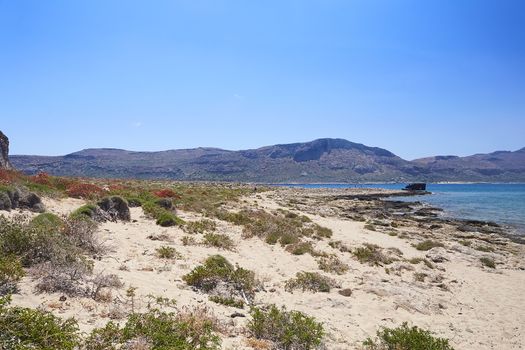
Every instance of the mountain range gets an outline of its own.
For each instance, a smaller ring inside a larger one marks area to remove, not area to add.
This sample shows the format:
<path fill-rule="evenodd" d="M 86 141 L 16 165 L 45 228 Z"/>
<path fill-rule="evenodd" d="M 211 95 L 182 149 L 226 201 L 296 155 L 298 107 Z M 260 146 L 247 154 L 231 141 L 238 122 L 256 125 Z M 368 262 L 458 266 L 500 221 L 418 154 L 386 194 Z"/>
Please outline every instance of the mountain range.
<path fill-rule="evenodd" d="M 43 171 L 54 175 L 71 176 L 187 180 L 239 181 L 281 183 L 286 182 L 399 182 L 422 181 L 525 182 L 525 148 L 515 151 L 499 151 L 487 154 L 478 154 L 466 157 L 450 156 L 438 156 L 408 161 L 401 158 L 389 151 L 378 147 L 371 147 L 341 139 L 333 139 L 325 138 L 303 143 L 282 144 L 247 150 L 232 151 L 215 148 L 204 148 L 184 149 L 155 152 L 139 152 L 108 148 L 88 149 L 62 156 L 42 156 L 16 155 L 9 157 L 12 165 L 23 172 L 32 174 Z"/>

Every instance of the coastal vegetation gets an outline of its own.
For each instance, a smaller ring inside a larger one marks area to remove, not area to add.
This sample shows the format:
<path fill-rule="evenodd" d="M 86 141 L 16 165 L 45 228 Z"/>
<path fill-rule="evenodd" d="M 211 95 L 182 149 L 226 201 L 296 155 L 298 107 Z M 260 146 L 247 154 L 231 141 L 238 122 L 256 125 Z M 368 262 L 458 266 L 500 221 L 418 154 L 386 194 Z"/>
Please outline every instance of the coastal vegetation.
<path fill-rule="evenodd" d="M 326 318 L 321 309 L 296 301 L 298 292 L 310 302 L 331 308 L 339 318 L 346 302 L 357 305 L 377 295 L 412 313 L 431 312 L 444 306 L 455 310 L 454 302 L 427 303 L 409 294 L 407 286 L 417 288 L 424 297 L 436 296 L 434 290 L 450 294 L 457 287 L 446 266 L 452 254 L 462 254 L 479 268 L 504 270 L 511 258 L 497 254 L 508 246 L 492 244 L 491 231 L 472 234 L 466 231 L 445 237 L 445 228 L 454 228 L 454 221 L 437 225 L 433 219 L 412 220 L 410 214 L 390 218 L 391 212 L 370 199 L 336 199 L 316 194 L 295 198 L 287 192 L 245 185 L 125 180 L 63 179 L 43 174 L 34 177 L 13 173 L 9 181 L 2 181 L 2 188 L 29 190 L 44 198 L 48 211 L 36 213 L 26 208 L 0 217 L 0 296 L 14 295 L 3 299 L 0 321 L 13 320 L 17 325 L 6 333 L 10 340 L 30 347 L 76 349 L 160 349 L 174 346 L 183 349 L 220 349 L 223 345 L 221 339 L 235 338 L 237 343 L 263 349 L 329 349 L 345 331 L 338 322 Z M 428 331 L 403 325 L 397 328 L 384 328 L 365 342 L 365 349 L 452 349 L 446 339 L 436 337 Z M 190 306 L 180 309 L 153 303 L 145 295 L 148 288 L 172 292 Z M 21 308 L 19 292 L 35 294 L 35 300 L 48 300 L 39 309 Z M 90 316 L 82 315 L 76 319 L 58 319 L 63 310 L 73 310 L 69 305 L 88 310 Z M 364 228 L 365 222 L 374 226 L 375 231 L 354 233 L 352 225 Z M 132 287 L 140 280 L 156 280 L 160 286 Z M 57 337 L 27 336 L 33 332 L 53 332 Z M 348 225 L 343 222 L 358 216 L 361 220 Z M 104 319 L 104 323 L 89 323 L 93 317 Z M 79 332 L 78 324 L 88 331 Z M 211 310 L 221 310 L 216 317 Z M 393 230 L 397 236 L 385 235 Z M 15 321 L 24 314 L 29 317 Z M 431 249 L 445 246 L 451 249 Z"/>
<path fill-rule="evenodd" d="M 264 308 L 253 307 L 250 311 L 252 319 L 248 324 L 248 328 L 254 338 L 272 341 L 279 349 L 315 349 L 321 345 L 325 332 L 322 324 L 318 322 L 313 318 L 299 311 L 288 311 L 284 308 L 279 308 L 274 305 L 270 305 Z"/>
<path fill-rule="evenodd" d="M 435 337 L 428 331 L 414 326 L 410 327 L 407 323 L 403 323 L 402 325 L 396 328 L 383 328 L 377 332 L 377 339 L 368 338 L 363 345 L 366 350 L 387 350 L 391 349 L 402 350 L 453 350 L 453 348 L 446 339 Z"/>

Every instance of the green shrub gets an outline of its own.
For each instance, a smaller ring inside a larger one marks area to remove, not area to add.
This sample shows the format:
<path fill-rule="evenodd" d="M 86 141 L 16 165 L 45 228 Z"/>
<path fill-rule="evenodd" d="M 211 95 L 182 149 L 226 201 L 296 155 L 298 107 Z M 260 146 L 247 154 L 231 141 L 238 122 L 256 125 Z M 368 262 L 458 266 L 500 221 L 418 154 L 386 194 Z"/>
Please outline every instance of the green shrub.
<path fill-rule="evenodd" d="M 178 217 L 172 212 L 164 208 L 153 202 L 149 201 L 144 203 L 143 203 L 142 207 L 145 213 L 149 216 L 156 220 L 156 224 L 165 227 L 176 226 L 174 225 L 182 226 L 184 223 L 184 221 Z"/>
<path fill-rule="evenodd" d="M 176 250 L 175 248 L 168 246 L 162 246 L 156 249 L 156 253 L 159 258 L 167 259 L 171 259 L 178 258 L 180 255 Z"/>
<path fill-rule="evenodd" d="M 16 217 L 11 220 L 0 217 L 0 256 L 13 256 L 26 267 L 31 267 L 32 275 L 37 281 L 35 288 L 41 292 L 61 292 L 71 296 L 76 295 L 87 296 L 92 286 L 96 285 L 98 276 L 92 276 L 93 268 L 93 262 L 83 254 L 96 254 L 102 251 L 103 247 L 97 240 L 95 233 L 96 226 L 93 221 L 70 219 L 65 221 L 61 227 L 51 231 L 46 225 L 36 225 L 32 222 L 27 223 L 23 217 Z"/>
<path fill-rule="evenodd" d="M 287 311 L 284 307 L 280 309 L 273 304 L 266 308 L 252 308 L 250 312 L 252 319 L 248 324 L 248 328 L 252 336 L 258 339 L 268 340 L 274 343 L 276 348 L 281 349 L 289 349 L 306 350 L 320 348 L 324 333 L 323 325 L 312 318 L 299 311 Z"/>
<path fill-rule="evenodd" d="M 236 213 L 228 212 L 223 210 L 215 212 L 215 216 L 222 220 L 228 221 L 243 226 L 243 236 L 249 238 L 255 236 L 265 240 L 269 244 L 274 244 L 279 243 L 283 246 L 300 242 L 302 237 L 326 238 L 332 236 L 332 230 L 313 223 L 304 217 L 293 214 L 291 215 L 284 211 L 277 211 L 273 213 L 269 213 L 263 210 L 243 210 Z"/>
<path fill-rule="evenodd" d="M 34 217 L 31 221 L 31 225 L 35 227 L 40 228 L 47 230 L 60 230 L 64 224 L 64 222 L 61 218 L 56 215 L 52 213 L 42 213 Z"/>
<path fill-rule="evenodd" d="M 495 249 L 493 247 L 489 246 L 480 246 L 480 245 L 473 248 L 479 251 L 486 252 L 494 252 Z"/>
<path fill-rule="evenodd" d="M 196 267 L 189 273 L 182 277 L 187 284 L 205 292 L 217 294 L 218 293 L 224 293 L 219 296 L 227 298 L 234 298 L 238 300 L 243 300 L 246 298 L 252 299 L 254 295 L 256 286 L 255 275 L 252 271 L 237 266 L 235 267 L 220 255 L 212 255 L 205 260 L 204 264 Z M 214 290 L 220 285 L 222 286 L 221 291 Z"/>
<path fill-rule="evenodd" d="M 128 349 L 130 344 L 137 343 L 145 344 L 144 349 L 209 350 L 218 350 L 220 346 L 220 338 L 216 333 L 218 326 L 216 319 L 205 309 L 186 310 L 178 313 L 161 311 L 157 309 L 149 309 L 146 313 L 132 313 L 122 328 L 110 321 L 104 328 L 95 329 L 87 339 L 84 345 L 86 350 Z"/>
<path fill-rule="evenodd" d="M 17 290 L 17 283 L 24 275 L 24 271 L 22 265 L 20 261 L 17 257 L 13 256 L 4 256 L 0 255 L 0 296 L 16 292 Z"/>
<path fill-rule="evenodd" d="M 181 241 L 184 246 L 192 245 L 196 245 L 198 244 L 194 237 L 186 235 L 181 238 Z"/>
<path fill-rule="evenodd" d="M 226 235 L 225 234 L 221 234 L 207 233 L 204 237 L 203 244 L 207 246 L 210 246 L 228 250 L 232 250 L 233 249 L 235 245 L 232 239 Z"/>
<path fill-rule="evenodd" d="M 329 292 L 331 288 L 337 285 L 335 281 L 328 277 L 322 275 L 316 272 L 297 272 L 296 277 L 288 280 L 285 284 L 285 291 L 292 292 L 297 289 L 301 289 L 302 291 L 323 292 Z"/>
<path fill-rule="evenodd" d="M 20 258 L 23 265 L 29 267 L 58 257 L 73 256 L 77 254 L 78 250 L 70 244 L 67 237 L 57 230 L 50 231 L 45 227 L 37 227 L 26 223 L 22 217 L 15 217 L 12 221 L 0 216 L 0 253 L 6 255 L 14 255 Z"/>
<path fill-rule="evenodd" d="M 93 204 L 87 204 L 80 207 L 71 213 L 70 216 L 71 219 L 80 220 L 91 219 L 95 219 L 95 218 L 97 214 L 97 206 Z"/>
<path fill-rule="evenodd" d="M 406 322 L 401 326 L 393 329 L 389 328 L 385 328 L 377 332 L 377 339 L 375 340 L 368 338 L 363 344 L 366 350 L 433 350 L 453 350 L 453 348 L 446 339 L 434 337 L 430 332 L 419 328 L 417 326 L 409 327 Z"/>
<path fill-rule="evenodd" d="M 230 297 L 224 297 L 216 295 L 211 295 L 208 299 L 213 302 L 227 306 L 229 306 L 241 309 L 244 308 L 244 301 Z"/>
<path fill-rule="evenodd" d="M 203 220 L 187 222 L 185 226 L 184 227 L 186 231 L 186 232 L 194 234 L 197 233 L 214 232 L 216 229 L 216 224 L 214 221 L 206 219 L 201 219 Z"/>
<path fill-rule="evenodd" d="M 488 267 L 493 269 L 496 268 L 496 264 L 495 264 L 494 260 L 488 257 L 482 257 L 481 259 L 480 257 L 480 262 L 481 262 L 483 266 Z"/>
<path fill-rule="evenodd" d="M 438 247 L 444 247 L 443 243 L 431 240 L 426 240 L 424 241 L 419 243 L 415 245 L 415 248 L 418 250 L 423 251 L 427 251 L 433 248 Z"/>
<path fill-rule="evenodd" d="M 322 238 L 328 238 L 332 237 L 333 233 L 331 229 L 321 226 L 317 224 L 314 224 L 314 236 Z"/>
<path fill-rule="evenodd" d="M 311 243 L 312 242 L 298 242 L 300 243 L 289 244 L 286 248 L 286 250 L 294 255 L 302 255 L 308 253 L 312 254 L 313 250 L 313 247 Z"/>
<path fill-rule="evenodd" d="M 379 246 L 371 244 L 366 244 L 362 247 L 358 247 L 351 253 L 357 258 L 359 262 L 363 263 L 367 263 L 373 266 L 381 266 L 384 264 L 389 264 L 394 261 L 389 257 L 384 254 Z"/>
<path fill-rule="evenodd" d="M 341 261 L 337 256 L 333 255 L 332 256 L 326 257 L 321 257 L 318 262 L 318 265 L 320 269 L 326 272 L 333 273 L 340 275 L 341 275 L 348 271 L 349 267 L 349 266 Z"/>
<path fill-rule="evenodd" d="M 0 298 L 0 340 L 1 348 L 5 350 L 39 349 L 48 350 L 54 349 L 69 350 L 75 349 L 79 344 L 79 336 L 77 322 L 73 319 L 61 320 L 50 313 L 35 309 L 9 306 L 10 300 L 8 297 Z"/>
<path fill-rule="evenodd" d="M 430 261 L 426 259 L 418 257 L 414 257 L 416 258 L 410 258 L 412 259 L 408 260 L 410 264 L 418 264 L 422 262 L 428 267 L 428 268 L 433 269 L 434 267 Z"/>

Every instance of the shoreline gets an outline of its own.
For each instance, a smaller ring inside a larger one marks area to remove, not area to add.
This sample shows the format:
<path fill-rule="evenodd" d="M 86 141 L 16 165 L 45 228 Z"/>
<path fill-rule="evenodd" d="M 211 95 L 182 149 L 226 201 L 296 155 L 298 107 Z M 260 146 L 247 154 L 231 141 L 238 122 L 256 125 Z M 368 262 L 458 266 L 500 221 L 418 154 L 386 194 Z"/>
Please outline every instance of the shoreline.
<path fill-rule="evenodd" d="M 107 244 L 108 250 L 94 261 L 94 271 L 115 274 L 126 287 L 112 292 L 114 297 L 121 299 L 129 285 L 135 287 L 138 305 L 146 306 L 147 294 L 175 299 L 180 307 L 207 307 L 229 331 L 221 336 L 224 349 L 250 350 L 245 329 L 250 319 L 249 308 L 240 309 L 212 302 L 208 295 L 185 284 L 182 277 L 211 255 L 220 254 L 233 263 L 252 271 L 262 285 L 256 292 L 252 306 L 273 304 L 302 312 L 323 323 L 326 333 L 325 348 L 337 350 L 360 349 L 364 340 L 373 336 L 380 327 L 398 327 L 403 321 L 430 330 L 433 334 L 450 339 L 456 350 L 478 349 L 482 350 L 499 349 L 517 350 L 524 347 L 525 315 L 519 311 L 525 308 L 525 246 L 500 235 L 501 227 L 484 222 L 439 219 L 439 209 L 407 202 L 387 200 L 400 191 L 367 188 L 339 189 L 273 188 L 256 192 L 249 191 L 237 200 L 223 202 L 220 207 L 230 213 L 266 213 L 268 220 L 274 217 L 306 218 L 310 224 L 328 229 L 331 235 L 323 237 L 303 236 L 313 250 L 298 254 L 292 253 L 293 244 L 269 243 L 262 237 L 245 235 L 246 226 L 186 209 L 177 209 L 177 215 L 187 223 L 210 220 L 215 223 L 214 233 L 231 238 L 232 249 L 204 245 L 206 233 L 189 233 L 184 226 L 161 227 L 139 207 L 130 208 L 131 222 L 102 222 L 96 232 Z M 20 293 L 13 295 L 13 305 L 35 308 L 40 307 L 63 318 L 75 316 L 82 332 L 88 332 L 107 323 L 119 312 L 127 313 L 126 305 L 82 297 L 69 296 L 62 302 L 62 293 L 35 293 L 35 278 L 28 275 L 20 283 Z M 304 271 L 317 273 L 330 278 L 335 284 L 329 291 L 290 290 L 286 287 L 289 280 Z M 67 215 L 87 201 L 70 198 L 45 198 L 44 203 L 49 211 L 61 215 Z M 162 245 L 174 248 L 181 256 L 172 261 L 159 258 L 155 253 Z M 320 263 L 332 259 L 345 269 L 339 273 L 325 267 Z M 355 253 L 360 249 L 372 249 L 372 260 L 363 260 Z M 193 193 L 205 191 L 209 185 L 189 186 Z M 484 267 L 480 259 L 489 259 L 495 263 L 495 268 Z M 240 312 L 244 317 L 231 317 Z M 351 292 L 345 295 L 341 294 L 344 289 Z M 183 243 L 191 238 L 195 243 Z"/>

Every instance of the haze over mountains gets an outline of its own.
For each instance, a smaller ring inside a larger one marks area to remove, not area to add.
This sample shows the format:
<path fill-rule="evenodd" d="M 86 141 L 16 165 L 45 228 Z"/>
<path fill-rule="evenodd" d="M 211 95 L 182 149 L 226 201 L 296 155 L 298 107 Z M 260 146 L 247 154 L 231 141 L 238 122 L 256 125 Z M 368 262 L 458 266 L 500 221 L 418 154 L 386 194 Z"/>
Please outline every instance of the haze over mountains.
<path fill-rule="evenodd" d="M 203 148 L 172 150 L 157 152 L 136 152 L 117 149 L 88 149 L 63 156 L 39 156 L 17 155 L 9 157 L 14 167 L 27 173 L 47 172 L 54 175 L 99 177 L 192 180 L 240 181 L 263 182 L 378 182 L 391 181 L 396 182 L 419 181 L 462 181 L 521 182 L 525 181 L 525 147 L 515 152 L 501 151 L 485 154 L 479 154 L 466 157 L 440 156 L 407 161 L 384 149 L 351 142 L 343 139 L 319 139 L 310 142 L 275 145 L 250 150 L 232 151 L 215 148 Z"/>

